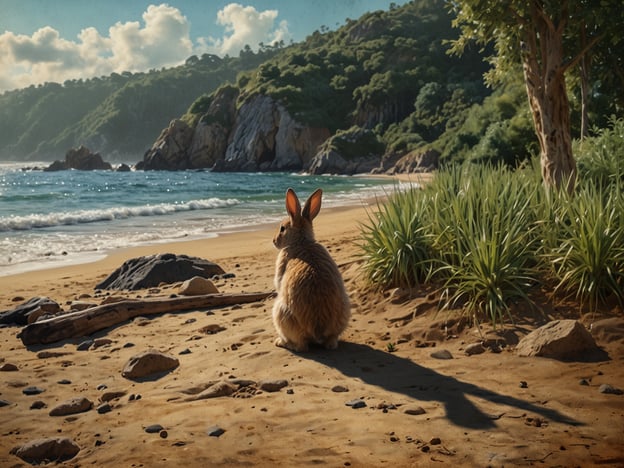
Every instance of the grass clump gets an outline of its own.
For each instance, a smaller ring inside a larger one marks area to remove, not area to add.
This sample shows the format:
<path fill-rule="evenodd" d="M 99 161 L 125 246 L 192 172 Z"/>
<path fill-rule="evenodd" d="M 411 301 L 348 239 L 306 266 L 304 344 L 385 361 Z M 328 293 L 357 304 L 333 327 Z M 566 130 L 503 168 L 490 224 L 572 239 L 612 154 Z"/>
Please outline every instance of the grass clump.
<path fill-rule="evenodd" d="M 426 280 L 440 286 L 444 308 L 461 307 L 476 321 L 488 320 L 495 326 L 508 318 L 512 320 L 510 305 L 518 300 L 531 304 L 530 291 L 537 283 L 549 286 L 555 300 L 575 296 L 582 306 L 595 310 L 602 304 L 614 298 L 624 310 L 624 121 L 617 120 L 611 129 L 584 143 L 584 155 L 601 154 L 593 168 L 591 156 L 579 157 L 579 181 L 575 193 L 546 193 L 535 164 L 515 170 L 485 165 L 461 165 L 440 170 L 432 182 L 422 189 L 411 188 L 391 194 L 386 203 L 379 203 L 362 228 L 361 244 L 366 276 L 370 282 L 384 288 L 395 286 L 411 288 Z"/>

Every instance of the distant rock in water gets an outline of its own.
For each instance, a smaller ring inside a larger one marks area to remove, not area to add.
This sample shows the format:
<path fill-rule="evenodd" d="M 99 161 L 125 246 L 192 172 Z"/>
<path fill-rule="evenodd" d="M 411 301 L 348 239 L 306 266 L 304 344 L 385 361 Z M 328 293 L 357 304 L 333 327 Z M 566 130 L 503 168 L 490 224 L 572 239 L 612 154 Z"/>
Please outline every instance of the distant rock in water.
<path fill-rule="evenodd" d="M 196 276 L 207 278 L 226 273 L 219 265 L 201 258 L 167 253 L 150 256 L 140 257 L 128 260 L 94 288 L 99 289 L 134 290 L 155 287 L 163 283 L 168 284 L 185 281 Z"/>
<path fill-rule="evenodd" d="M 110 163 L 104 161 L 99 153 L 94 153 L 86 147 L 81 145 L 80 147 L 70 149 L 66 154 L 65 161 L 55 161 L 43 170 L 48 172 L 55 171 L 72 169 L 83 170 L 112 170 L 112 167 Z"/>

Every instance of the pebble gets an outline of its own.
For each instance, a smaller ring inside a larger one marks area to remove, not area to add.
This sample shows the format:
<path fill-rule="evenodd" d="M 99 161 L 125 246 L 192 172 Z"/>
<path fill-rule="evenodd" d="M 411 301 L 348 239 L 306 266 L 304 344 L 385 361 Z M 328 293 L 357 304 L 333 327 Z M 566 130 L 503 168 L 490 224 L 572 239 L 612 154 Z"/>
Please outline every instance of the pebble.
<path fill-rule="evenodd" d="M 419 407 L 407 408 L 404 411 L 405 414 L 412 415 L 421 415 L 426 413 L 426 412 L 422 407 L 418 406 Z"/>
<path fill-rule="evenodd" d="M 35 386 L 31 386 L 24 388 L 22 391 L 23 394 L 28 395 L 37 395 L 44 392 L 45 390 Z"/>
<path fill-rule="evenodd" d="M 441 350 L 435 351 L 429 355 L 433 358 L 437 359 L 446 360 L 453 359 L 453 357 L 449 350 L 443 349 Z"/>
<path fill-rule="evenodd" d="M 528 383 L 525 381 L 520 381 L 520 388 L 528 388 Z"/>
<path fill-rule="evenodd" d="M 113 343 L 113 340 L 108 338 L 99 338 L 95 340 L 94 339 L 93 345 L 94 349 L 96 349 L 102 346 L 109 345 Z"/>
<path fill-rule="evenodd" d="M 345 386 L 340 385 L 336 385 L 330 389 L 334 392 L 340 393 L 341 392 L 347 392 L 349 391 L 347 387 Z"/>
<path fill-rule="evenodd" d="M 179 355 L 184 355 L 191 354 L 191 350 L 189 348 L 185 348 L 185 349 L 179 352 Z"/>
<path fill-rule="evenodd" d="M 589 386 L 590 384 L 588 380 L 583 378 L 579 380 L 579 385 L 585 386 Z"/>
<path fill-rule="evenodd" d="M 600 393 L 607 394 L 621 395 L 624 394 L 624 391 L 618 388 L 614 387 L 609 384 L 602 384 L 599 388 Z"/>
<path fill-rule="evenodd" d="M 215 437 L 219 437 L 226 432 L 224 429 L 216 425 L 209 427 L 206 431 L 206 433 L 210 436 Z"/>
<path fill-rule="evenodd" d="M 159 424 L 153 424 L 146 427 L 145 428 L 145 432 L 150 433 L 159 433 L 165 428 Z"/>
<path fill-rule="evenodd" d="M 5 363 L 0 366 L 0 371 L 7 372 L 18 371 L 18 367 L 14 364 L 10 363 Z"/>
<path fill-rule="evenodd" d="M 11 404 L 10 402 L 6 400 L 0 399 L 0 407 L 2 407 L 7 406 Z"/>
<path fill-rule="evenodd" d="M 67 379 L 61 379 L 63 380 L 59 380 L 57 383 L 61 385 L 66 385 L 71 384 L 71 381 Z"/>
<path fill-rule="evenodd" d="M 58 405 L 52 409 L 49 413 L 50 416 L 63 416 L 80 413 L 88 411 L 93 407 L 93 403 L 85 397 L 76 397 L 69 400 L 63 402 Z"/>
<path fill-rule="evenodd" d="M 106 384 L 99 384 L 96 388 L 96 390 L 101 391 L 102 391 L 108 388 Z"/>
<path fill-rule="evenodd" d="M 97 407 L 97 412 L 100 414 L 104 414 L 109 412 L 113 410 L 112 409 L 109 403 L 103 403 Z"/>
<path fill-rule="evenodd" d="M 470 356 L 473 355 L 481 354 L 485 352 L 485 349 L 481 343 L 474 343 L 467 346 L 466 347 L 464 351 L 466 355 Z"/>
<path fill-rule="evenodd" d="M 277 392 L 282 388 L 288 386 L 288 381 L 284 379 L 279 379 L 277 380 L 265 380 L 259 382 L 259 388 L 264 391 L 271 392 Z"/>
<path fill-rule="evenodd" d="M 76 349 L 79 351 L 86 351 L 92 346 L 94 342 L 92 342 L 94 341 L 89 339 L 82 342 L 78 345 Z"/>
<path fill-rule="evenodd" d="M 41 409 L 45 407 L 46 405 L 43 401 L 39 400 L 36 400 L 31 404 L 30 409 Z"/>
<path fill-rule="evenodd" d="M 159 432 L 159 436 L 164 439 L 166 439 L 168 436 L 168 432 L 165 430 L 163 430 Z"/>
<path fill-rule="evenodd" d="M 433 437 L 429 442 L 429 444 L 433 445 L 437 445 L 441 444 L 441 439 L 438 437 Z"/>
<path fill-rule="evenodd" d="M 367 405 L 365 401 L 361 399 L 356 399 L 348 401 L 344 405 L 352 407 L 352 409 L 356 409 L 366 407 Z"/>

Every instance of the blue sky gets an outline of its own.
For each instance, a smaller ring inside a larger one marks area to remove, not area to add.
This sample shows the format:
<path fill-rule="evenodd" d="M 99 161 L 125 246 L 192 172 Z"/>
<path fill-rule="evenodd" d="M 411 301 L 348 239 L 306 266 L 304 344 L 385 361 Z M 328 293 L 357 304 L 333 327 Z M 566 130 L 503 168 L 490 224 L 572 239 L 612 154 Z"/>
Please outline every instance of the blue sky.
<path fill-rule="evenodd" d="M 404 4 L 405 0 L 262 0 L 233 2 L 217 0 L 172 0 L 165 3 L 136 0 L 0 0 L 0 92 L 50 81 L 62 82 L 68 79 L 107 75 L 113 72 L 130 71 L 134 72 L 177 65 L 193 54 L 210 53 L 236 55 L 247 44 L 256 49 L 259 42 L 267 44 L 279 40 L 299 42 L 323 25 L 333 29 L 343 24 L 346 18 L 356 19 L 367 11 L 387 9 L 391 3 Z"/>

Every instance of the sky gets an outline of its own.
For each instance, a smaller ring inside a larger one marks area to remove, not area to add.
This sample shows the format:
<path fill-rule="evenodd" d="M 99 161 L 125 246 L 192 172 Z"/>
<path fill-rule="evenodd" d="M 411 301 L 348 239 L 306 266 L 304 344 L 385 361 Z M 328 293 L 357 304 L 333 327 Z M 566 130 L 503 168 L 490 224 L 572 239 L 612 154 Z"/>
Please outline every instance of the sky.
<path fill-rule="evenodd" d="M 236 56 L 246 44 L 256 51 L 259 43 L 270 44 L 283 40 L 285 44 L 301 41 L 323 25 L 333 30 L 344 24 L 347 18 L 356 19 L 366 12 L 389 8 L 391 2 L 401 6 L 406 0 L 252 0 L 237 2 L 214 0 L 171 0 L 165 3 L 136 0 L 0 0 L 0 92 L 48 82 L 63 82 L 69 79 L 88 78 L 126 71 L 137 72 L 179 65 L 192 55 L 207 53 Z"/>

